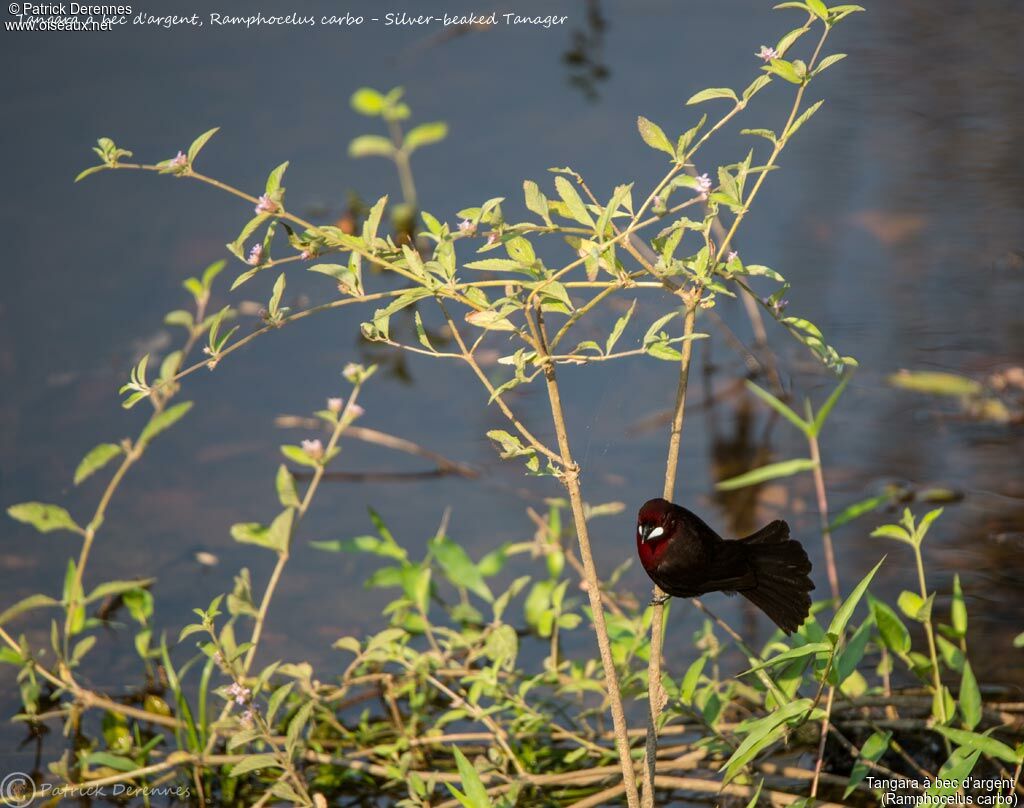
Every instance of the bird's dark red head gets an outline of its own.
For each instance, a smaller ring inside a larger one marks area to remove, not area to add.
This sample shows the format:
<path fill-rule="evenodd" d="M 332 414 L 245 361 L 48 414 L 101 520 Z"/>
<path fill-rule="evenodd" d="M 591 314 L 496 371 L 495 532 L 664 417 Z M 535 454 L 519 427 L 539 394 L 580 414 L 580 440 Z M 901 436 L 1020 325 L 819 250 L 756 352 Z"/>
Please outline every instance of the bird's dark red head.
<path fill-rule="evenodd" d="M 676 534 L 677 507 L 663 498 L 648 500 L 641 508 L 638 515 L 636 540 L 638 552 L 644 567 L 648 569 L 657 565 L 669 545 L 669 540 Z"/>

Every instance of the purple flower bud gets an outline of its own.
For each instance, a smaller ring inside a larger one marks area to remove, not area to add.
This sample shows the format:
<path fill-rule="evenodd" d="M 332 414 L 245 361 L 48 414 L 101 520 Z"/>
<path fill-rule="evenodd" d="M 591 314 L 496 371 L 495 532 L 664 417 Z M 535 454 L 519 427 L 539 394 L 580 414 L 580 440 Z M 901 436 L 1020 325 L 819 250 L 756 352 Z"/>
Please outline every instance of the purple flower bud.
<path fill-rule="evenodd" d="M 257 204 L 254 209 L 257 214 L 270 213 L 275 213 L 279 208 L 279 206 L 268 194 L 264 194 L 259 197 Z"/>
<path fill-rule="evenodd" d="M 738 259 L 738 251 L 733 250 L 728 253 L 727 258 L 727 262 L 731 262 Z"/>
<path fill-rule="evenodd" d="M 488 234 L 486 242 L 488 246 L 496 244 L 500 241 L 500 234 L 496 231 L 491 230 Z"/>
<path fill-rule="evenodd" d="M 304 249 L 300 254 L 300 258 L 303 260 L 308 260 L 314 257 L 315 253 L 308 249 Z"/>
<path fill-rule="evenodd" d="M 262 244 L 255 244 L 251 249 L 248 256 L 248 263 L 253 266 L 258 266 L 264 261 L 264 252 Z"/>
<path fill-rule="evenodd" d="M 188 167 L 188 158 L 186 154 L 179 150 L 176 156 L 171 160 L 169 164 L 171 168 L 179 171 Z"/>
<path fill-rule="evenodd" d="M 245 711 L 240 718 L 240 724 L 245 729 L 249 729 L 253 726 L 255 717 L 254 711 L 250 708 Z"/>
<path fill-rule="evenodd" d="M 327 406 L 328 410 L 336 414 L 342 411 L 344 404 L 344 399 L 340 397 L 332 397 L 327 400 Z"/>
<path fill-rule="evenodd" d="M 467 219 L 463 219 L 458 226 L 459 232 L 465 235 L 473 235 L 476 231 L 476 225 L 471 221 Z"/>
<path fill-rule="evenodd" d="M 764 45 L 763 44 L 755 55 L 767 63 L 775 59 L 779 58 L 779 55 L 775 48 Z"/>
<path fill-rule="evenodd" d="M 312 440 L 303 440 L 301 446 L 306 455 L 315 460 L 318 460 L 322 458 L 324 454 L 324 450 L 322 442 L 318 439 L 314 439 Z"/>
<path fill-rule="evenodd" d="M 353 419 L 360 417 L 366 412 L 363 407 L 357 404 L 350 405 L 349 411 Z"/>

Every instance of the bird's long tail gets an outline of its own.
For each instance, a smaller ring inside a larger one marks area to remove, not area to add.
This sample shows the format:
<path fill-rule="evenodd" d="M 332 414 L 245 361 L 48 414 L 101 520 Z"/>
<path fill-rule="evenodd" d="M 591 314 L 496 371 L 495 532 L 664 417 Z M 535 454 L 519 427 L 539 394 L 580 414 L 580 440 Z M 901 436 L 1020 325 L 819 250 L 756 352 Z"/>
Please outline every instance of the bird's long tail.
<path fill-rule="evenodd" d="M 815 588 L 809 576 L 812 566 L 805 550 L 798 541 L 791 539 L 788 525 L 783 521 L 777 520 L 748 537 L 740 540 L 746 547 L 749 561 L 756 575 L 757 583 L 754 588 L 742 590 L 741 594 L 757 606 L 787 634 L 791 634 L 802 624 L 809 614 L 811 602 L 809 592 Z"/>

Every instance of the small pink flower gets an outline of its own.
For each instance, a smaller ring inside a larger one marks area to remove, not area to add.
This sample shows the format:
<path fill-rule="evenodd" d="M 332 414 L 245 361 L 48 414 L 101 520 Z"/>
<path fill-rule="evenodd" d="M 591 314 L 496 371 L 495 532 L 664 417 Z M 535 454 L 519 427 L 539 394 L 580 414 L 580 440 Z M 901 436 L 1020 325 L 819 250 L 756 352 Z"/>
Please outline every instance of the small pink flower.
<path fill-rule="evenodd" d="M 340 397 L 332 397 L 327 400 L 327 406 L 328 410 L 336 414 L 342 411 L 344 404 L 344 399 Z"/>
<path fill-rule="evenodd" d="M 738 258 L 738 251 L 733 250 L 728 253 L 727 258 L 727 262 L 732 262 Z"/>
<path fill-rule="evenodd" d="M 488 234 L 486 244 L 489 246 L 496 244 L 500 241 L 500 234 L 496 231 L 490 231 Z"/>
<path fill-rule="evenodd" d="M 186 154 L 180 150 L 177 154 L 170 162 L 169 167 L 176 170 L 182 170 L 188 167 L 188 159 Z"/>
<path fill-rule="evenodd" d="M 465 235 L 473 235 L 476 231 L 476 225 L 471 221 L 467 219 L 463 219 L 458 226 L 459 232 Z"/>
<path fill-rule="evenodd" d="M 302 449 L 305 454 L 314 460 L 318 460 L 322 458 L 324 454 L 324 450 L 322 442 L 318 439 L 311 440 L 303 440 L 301 444 Z"/>
<path fill-rule="evenodd" d="M 697 177 L 697 189 L 702 198 L 707 198 L 706 197 L 712 186 L 712 182 L 707 173 Z"/>
<path fill-rule="evenodd" d="M 228 689 L 228 694 L 231 695 L 235 702 L 240 705 L 245 704 L 249 699 L 251 695 L 251 690 L 235 681 Z"/>
<path fill-rule="evenodd" d="M 655 195 L 652 201 L 653 207 L 656 209 L 664 207 L 664 203 L 662 197 L 659 195 Z"/>
<path fill-rule="evenodd" d="M 300 254 L 300 258 L 303 260 L 308 260 L 314 257 L 315 254 L 309 249 L 304 249 Z"/>
<path fill-rule="evenodd" d="M 250 708 L 243 713 L 240 718 L 240 724 L 245 729 L 249 729 L 253 726 L 255 715 L 252 709 Z"/>
<path fill-rule="evenodd" d="M 264 261 L 264 252 L 262 244 L 255 244 L 251 249 L 248 256 L 248 263 L 253 266 L 258 266 Z"/>
<path fill-rule="evenodd" d="M 268 213 L 274 213 L 279 209 L 279 205 L 266 194 L 264 194 L 259 197 L 257 204 L 254 209 L 257 214 Z"/>
<path fill-rule="evenodd" d="M 346 364 L 342 372 L 344 377 L 351 383 L 355 384 L 360 378 L 364 370 L 361 364 L 351 362 Z"/>
<path fill-rule="evenodd" d="M 366 412 L 363 407 L 357 404 L 350 405 L 349 411 L 353 419 L 360 417 Z"/>
<path fill-rule="evenodd" d="M 780 57 L 775 48 L 764 45 L 763 44 L 755 55 L 759 58 L 766 62 L 769 62 Z"/>

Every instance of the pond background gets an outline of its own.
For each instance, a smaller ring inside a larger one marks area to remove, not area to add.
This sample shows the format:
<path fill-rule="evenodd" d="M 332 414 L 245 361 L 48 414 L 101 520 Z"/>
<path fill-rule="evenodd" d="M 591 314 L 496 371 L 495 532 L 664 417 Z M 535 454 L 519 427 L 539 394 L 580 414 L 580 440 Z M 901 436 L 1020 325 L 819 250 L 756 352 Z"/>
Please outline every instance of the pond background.
<path fill-rule="evenodd" d="M 245 189 L 261 188 L 269 169 L 288 158 L 288 206 L 329 222 L 343 210 L 350 190 L 370 201 L 399 189 L 389 162 L 346 158 L 347 141 L 377 127 L 347 105 L 355 88 L 404 86 L 416 121 L 446 120 L 450 137 L 413 157 L 422 207 L 443 219 L 495 195 L 519 213 L 523 178 L 550 185 L 549 166 L 572 165 L 603 198 L 622 180 L 648 189 L 666 167 L 635 133 L 639 113 L 678 133 L 700 116 L 684 99 L 705 86 L 744 87 L 758 71 L 754 51 L 799 23 L 797 12 L 771 12 L 769 2 L 518 2 L 501 11 L 570 16 L 562 28 L 500 28 L 445 38 L 439 28 L 269 28 L 138 29 L 96 34 L 3 33 L 2 214 L 7 247 L 0 273 L 0 500 L 4 506 L 30 499 L 59 502 L 76 514 L 92 512 L 104 473 L 76 489 L 70 483 L 77 462 L 94 444 L 136 433 L 147 412 L 121 410 L 117 390 L 138 355 L 170 350 L 163 314 L 188 302 L 180 282 L 219 257 L 252 211 L 212 188 L 148 174 L 104 173 L 72 185 L 98 136 L 109 136 L 145 161 L 164 160 L 212 125 L 223 128 L 202 154 L 202 171 Z M 746 261 L 775 267 L 791 282 L 790 311 L 820 324 L 830 342 L 862 364 L 823 438 L 823 453 L 833 513 L 893 482 L 960 491 L 925 544 L 932 586 L 946 592 L 954 571 L 964 578 L 979 678 L 1019 684 L 1024 650 L 1007 650 L 1024 623 L 1024 490 L 1021 428 L 959 419 L 955 405 L 891 388 L 885 377 L 902 368 L 951 371 L 978 378 L 1023 362 L 1024 174 L 1019 148 L 1024 128 L 1024 5 L 1010 1 L 886 0 L 840 25 L 827 50 L 850 55 L 815 83 L 808 99 L 827 102 L 787 149 L 744 225 L 736 245 Z M 173 638 L 197 607 L 229 588 L 239 567 L 249 567 L 260 592 L 272 565 L 271 554 L 231 541 L 230 524 L 272 517 L 279 444 L 308 436 L 273 426 L 278 414 L 306 414 L 347 389 L 340 367 L 367 356 L 357 326 L 370 312 L 347 308 L 303 321 L 259 340 L 208 373 L 193 374 L 180 397 L 197 405 L 170 438 L 158 440 L 117 494 L 91 559 L 87 583 L 155 574 L 156 624 Z M 310 659 L 325 679 L 343 663 L 329 643 L 344 634 L 373 630 L 389 592 L 362 589 L 375 560 L 313 551 L 306 542 L 368 533 L 370 505 L 416 557 L 449 505 L 452 535 L 475 556 L 533 532 L 524 510 L 562 491 L 498 460 L 484 432 L 503 425 L 466 368 L 407 355 L 403 374 L 383 372 L 363 391 L 364 425 L 407 438 L 481 471 L 481 477 L 327 484 L 303 524 L 266 629 L 262 658 Z M 624 512 L 593 524 L 597 566 L 604 575 L 632 555 L 635 509 L 661 489 L 666 428 L 658 419 L 675 397 L 675 367 L 639 359 L 561 372 L 572 435 L 589 502 L 622 501 Z M 765 409 L 728 392 L 743 367 L 708 323 L 715 375 L 694 374 L 676 497 L 725 532 L 730 522 L 712 497 L 715 468 L 741 459 L 766 423 Z M 77 540 L 4 521 L 0 534 L 0 607 L 40 590 L 54 595 Z M 867 534 L 888 517 L 876 513 L 836 533 L 841 580 L 848 587 L 888 551 L 877 588 L 892 595 L 913 582 L 909 552 Z M 819 590 L 826 588 L 811 482 L 763 489 L 757 518 L 787 517 L 816 562 Z M 788 385 L 820 402 L 833 383 L 781 328 L 768 325 Z M 429 463 L 350 440 L 337 467 L 347 471 L 414 471 Z M 117 655 L 91 677 L 93 687 L 115 694 L 141 676 L 126 633 Z M 742 119 L 741 126 L 781 126 L 792 90 L 776 82 Z M 668 634 L 669 670 L 682 672 L 698 617 L 679 603 Z M 17 724 L 0 729 L 0 767 L 6 771 L 30 766 L 36 751 Z M 518 390 L 513 405 L 543 438 L 552 434 L 542 389 Z M 729 134 L 699 155 L 701 172 L 742 157 L 751 139 Z M 769 433 L 773 460 L 805 454 L 799 437 L 783 423 Z M 330 298 L 330 284 L 290 270 L 288 297 Z M 300 13 L 382 14 L 382 5 L 309 3 Z M 11 668 L 0 669 L 0 710 L 8 717 L 19 707 Z M 393 11 L 465 13 L 490 9 L 454 2 L 396 6 Z M 265 301 L 276 273 L 267 273 L 229 299 Z M 44 646 L 46 625 L 38 613 L 11 625 Z M 743 339 L 751 335 L 740 307 L 723 303 L 718 311 Z M 708 605 L 739 623 L 742 600 L 713 596 Z M 622 585 L 646 599 L 650 582 L 635 564 Z M 137 12 L 192 14 L 198 7 L 166 2 Z M 665 300 L 647 293 L 638 314 L 650 322 Z M 571 641 L 577 654 L 592 653 L 592 638 L 583 626 Z M 44 757 L 60 754 L 57 732 L 46 739 Z M 256 7 L 224 2 L 223 13 L 254 13 Z M 216 554 L 219 565 L 200 567 L 197 551 Z M 213 304 L 225 304 L 228 272 L 222 277 Z M 768 626 L 744 623 L 763 640 Z M 697 344 L 697 372 L 709 348 Z"/>

